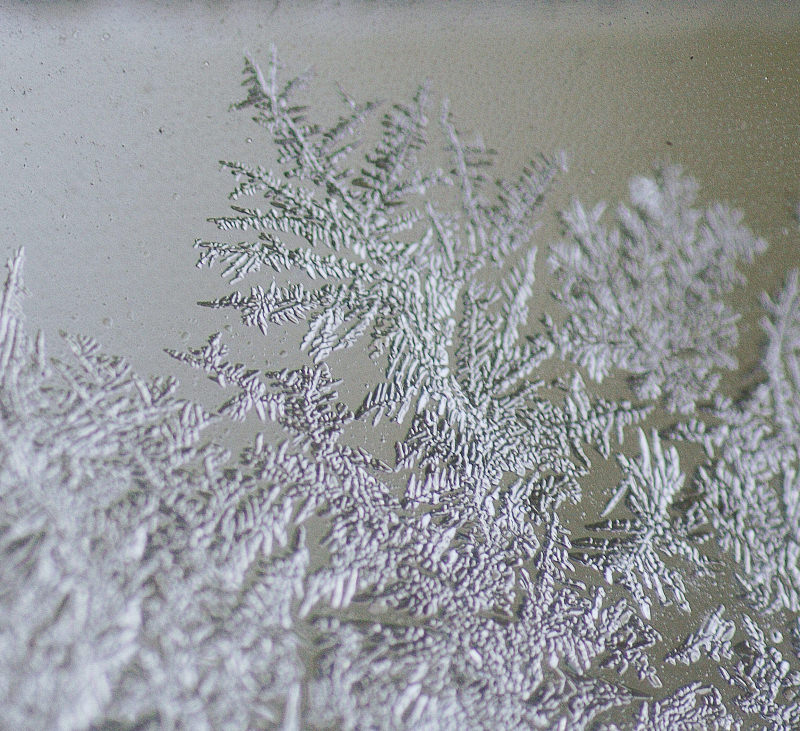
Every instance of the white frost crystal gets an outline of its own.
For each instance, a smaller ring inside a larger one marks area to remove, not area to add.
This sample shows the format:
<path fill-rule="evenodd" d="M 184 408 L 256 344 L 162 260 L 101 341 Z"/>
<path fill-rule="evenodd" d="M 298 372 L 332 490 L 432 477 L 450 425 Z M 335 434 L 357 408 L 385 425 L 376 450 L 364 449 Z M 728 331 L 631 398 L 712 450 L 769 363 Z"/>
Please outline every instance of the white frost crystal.
<path fill-rule="evenodd" d="M 587 526 L 594 531 L 605 533 L 607 537 L 593 536 L 572 541 L 579 551 L 573 554 L 576 559 L 595 567 L 611 582 L 619 575 L 620 581 L 635 597 L 644 616 L 650 620 L 653 594 L 662 604 L 675 603 L 686 612 L 690 610 L 683 578 L 684 569 L 670 568 L 664 561 L 664 557 L 680 557 L 690 564 L 693 571 L 706 572 L 707 559 L 700 553 L 697 544 L 708 536 L 702 532 L 706 521 L 695 500 L 683 504 L 679 512 L 675 504 L 684 480 L 675 447 L 664 452 L 657 433 L 653 433 L 650 445 L 640 429 L 640 457 L 634 461 L 620 455 L 618 459 L 623 470 L 623 480 L 603 513 L 604 517 L 612 512 L 617 503 L 624 498 L 625 504 L 633 518 L 616 518 Z"/>
<path fill-rule="evenodd" d="M 697 183 L 675 166 L 660 169 L 654 178 L 636 177 L 630 182 L 631 207 L 619 205 L 616 222 L 610 227 L 603 225 L 604 203 L 588 211 L 577 201 L 562 215 L 569 237 L 551 248 L 550 266 L 561 284 L 557 296 L 571 315 L 563 329 L 549 327 L 563 355 L 586 367 L 593 379 L 602 380 L 614 366 L 631 372 L 636 393 L 643 399 L 662 399 L 671 411 L 691 412 L 698 400 L 708 399 L 717 387 L 719 368 L 734 369 L 737 363 L 731 352 L 737 344 L 736 315 L 721 297 L 743 279 L 736 266 L 764 250 L 766 244 L 741 224 L 741 214 L 719 203 L 702 210 L 695 207 Z"/>
<path fill-rule="evenodd" d="M 436 126 L 449 160 L 425 170 L 430 91 L 422 86 L 409 104 L 390 107 L 371 129 L 379 105 L 343 98 L 345 114 L 328 126 L 312 122 L 295 97 L 305 77 L 281 81 L 275 53 L 266 74 L 250 59 L 245 64 L 245 101 L 279 153 L 277 169 L 225 162 L 236 180 L 231 214 L 214 218 L 221 241 L 197 240 L 201 266 L 221 265 L 224 278 L 250 287 L 202 304 L 234 310 L 273 349 L 275 330 L 296 338 L 295 365 L 277 370 L 231 360 L 221 334 L 174 358 L 205 371 L 231 394 L 214 414 L 175 397 L 171 380 L 142 380 L 119 358 L 105 356 L 91 339 L 67 337 L 71 357 L 51 361 L 22 328 L 22 252 L 13 255 L 0 303 L 0 689 L 3 728 L 303 728 L 795 729 L 800 721 L 797 647 L 800 606 L 800 365 L 800 295 L 796 272 L 776 300 L 765 298 L 767 344 L 762 385 L 736 403 L 717 392 L 718 369 L 735 367 L 736 315 L 723 298 L 743 277 L 736 268 L 765 247 L 726 206 L 694 207 L 696 185 L 675 167 L 631 182 L 632 208 L 621 207 L 611 229 L 576 202 L 564 216 L 569 238 L 550 247 L 550 263 L 569 319 L 536 333 L 539 266 L 533 239 L 545 195 L 563 164 L 559 155 L 534 161 L 514 182 L 488 182 L 492 152 L 458 132 L 446 104 Z M 560 355 L 585 366 L 595 381 L 616 372 L 632 376 L 640 405 L 604 399 Z M 628 429 L 659 413 L 659 406 L 697 415 L 664 433 L 639 427 L 638 447 L 619 453 Z M 231 418 L 253 426 L 253 442 L 222 447 L 206 441 L 206 426 Z M 703 444 L 707 462 L 687 477 L 682 448 L 688 441 Z M 395 435 L 394 457 L 378 444 L 383 429 Z M 709 586 L 723 587 L 709 607 Z"/>
<path fill-rule="evenodd" d="M 720 396 L 709 413 L 719 421 L 717 426 L 697 422 L 677 428 L 675 434 L 702 443 L 709 455 L 709 460 L 698 473 L 697 482 L 720 545 L 733 553 L 739 578 L 754 606 L 771 611 L 782 608 L 800 612 L 800 372 L 797 358 L 800 351 L 800 289 L 798 285 L 798 271 L 789 273 L 785 286 L 774 301 L 765 295 L 763 301 L 767 314 L 761 323 L 767 335 L 767 345 L 762 364 L 765 378 L 749 397 L 736 404 Z"/>

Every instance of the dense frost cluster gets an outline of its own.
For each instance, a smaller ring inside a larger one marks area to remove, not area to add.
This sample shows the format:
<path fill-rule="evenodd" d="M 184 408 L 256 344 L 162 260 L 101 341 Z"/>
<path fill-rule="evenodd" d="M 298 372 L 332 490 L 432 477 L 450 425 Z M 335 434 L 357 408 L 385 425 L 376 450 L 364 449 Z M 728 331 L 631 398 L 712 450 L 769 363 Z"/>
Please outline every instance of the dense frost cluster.
<path fill-rule="evenodd" d="M 564 211 L 565 239 L 543 243 L 557 287 L 547 313 L 531 311 L 540 272 L 533 240 L 547 192 L 565 166 L 560 156 L 535 159 L 513 182 L 491 181 L 491 151 L 458 131 L 445 103 L 435 119 L 427 88 L 387 111 L 343 97 L 345 114 L 327 124 L 312 122 L 295 98 L 306 78 L 281 79 L 275 54 L 265 72 L 247 60 L 244 101 L 279 153 L 274 170 L 237 162 L 223 163 L 236 179 L 231 214 L 214 218 L 220 240 L 197 240 L 200 266 L 221 266 L 224 278 L 251 286 L 202 304 L 236 311 L 246 326 L 297 337 L 296 366 L 279 370 L 233 360 L 221 335 L 173 357 L 208 373 L 229 395 L 213 413 L 176 398 L 170 380 L 143 380 L 88 339 L 66 337 L 72 354 L 65 362 L 45 358 L 43 342 L 25 334 L 21 313 L 23 252 L 13 255 L 0 305 L 0 687 L 4 728 L 299 728 L 794 729 L 800 724 L 800 364 L 800 287 L 795 272 L 774 300 L 765 296 L 763 383 L 733 401 L 718 392 L 719 370 L 736 368 L 737 316 L 724 298 L 743 278 L 739 268 L 765 247 L 725 205 L 696 208 L 697 185 L 676 166 L 631 181 L 631 207 L 621 206 L 611 227 L 603 225 L 603 205 Z M 228 418 L 253 422 L 252 444 L 217 446 L 203 430 Z M 631 380 L 631 402 L 595 396 L 582 374 L 597 382 L 613 373 Z M 389 422 L 398 435 L 393 454 L 358 436 Z M 698 443 L 706 450 L 703 464 L 687 474 L 678 450 Z M 644 422 L 664 406 L 678 423 L 661 433 Z M 562 375 L 556 382 L 541 378 L 555 363 Z"/>
<path fill-rule="evenodd" d="M 711 397 L 720 379 L 714 368 L 734 369 L 737 363 L 731 352 L 737 343 L 736 315 L 721 297 L 744 279 L 736 267 L 764 250 L 766 244 L 741 224 L 741 214 L 718 203 L 702 212 L 693 207 L 698 186 L 676 166 L 658 170 L 654 179 L 638 177 L 629 183 L 633 209 L 620 204 L 616 225 L 608 230 L 601 222 L 606 205 L 600 204 L 587 212 L 578 201 L 563 216 L 570 238 L 551 247 L 550 265 L 562 285 L 557 295 L 571 314 L 564 329 L 549 328 L 561 351 L 586 368 L 593 378 L 602 380 L 614 366 L 631 373 L 635 391 L 641 399 L 662 399 L 670 411 L 692 412 L 697 400 Z"/>

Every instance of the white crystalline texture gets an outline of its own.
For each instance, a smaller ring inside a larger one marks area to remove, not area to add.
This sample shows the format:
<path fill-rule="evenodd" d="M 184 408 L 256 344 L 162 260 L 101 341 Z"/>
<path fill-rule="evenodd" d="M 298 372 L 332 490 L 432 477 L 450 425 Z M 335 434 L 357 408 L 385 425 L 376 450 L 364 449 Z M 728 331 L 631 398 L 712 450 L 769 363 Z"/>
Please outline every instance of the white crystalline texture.
<path fill-rule="evenodd" d="M 578 550 L 572 554 L 575 559 L 594 567 L 611 583 L 615 578 L 632 593 L 645 617 L 650 620 L 653 595 L 663 605 L 675 602 L 684 611 L 690 611 L 683 575 L 685 568 L 671 568 L 664 560 L 678 556 L 686 562 L 693 572 L 707 572 L 707 560 L 700 552 L 698 546 L 706 536 L 702 531 L 705 521 L 696 501 L 690 501 L 678 512 L 675 505 L 684 480 L 675 448 L 664 451 L 657 433 L 653 433 L 650 444 L 640 429 L 640 457 L 632 461 L 621 455 L 618 459 L 623 470 L 623 479 L 603 514 L 608 516 L 623 498 L 632 518 L 618 518 L 588 525 L 591 530 L 602 534 L 574 540 L 572 545 Z"/>
<path fill-rule="evenodd" d="M 213 414 L 175 397 L 171 380 L 144 381 L 89 339 L 66 338 L 73 354 L 63 362 L 46 360 L 42 342 L 29 340 L 22 323 L 22 253 L 12 257 L 0 307 L 0 725 L 9 728 L 161 728 L 651 729 L 798 728 L 798 660 L 777 628 L 800 611 L 798 448 L 800 318 L 797 274 L 776 300 L 765 300 L 768 343 L 763 386 L 737 404 L 718 398 L 708 425 L 699 417 L 674 428 L 674 439 L 702 443 L 709 462 L 688 478 L 668 437 L 641 429 L 633 454 L 616 454 L 627 432 L 656 409 L 598 398 L 571 363 L 559 361 L 560 379 L 543 384 L 535 376 L 559 352 L 585 366 L 596 380 L 619 368 L 634 376 L 637 395 L 683 412 L 713 395 L 718 369 L 734 367 L 735 317 L 722 298 L 741 277 L 736 267 L 764 247 L 725 206 L 694 209 L 695 185 L 673 167 L 631 183 L 632 202 L 610 230 L 577 203 L 565 216 L 570 238 L 552 248 L 551 261 L 569 317 L 565 326 L 536 334 L 537 249 L 532 242 L 544 197 L 563 163 L 559 155 L 533 162 L 514 182 L 489 182 L 492 152 L 458 131 L 445 103 L 437 125 L 449 162 L 425 171 L 430 91 L 422 86 L 408 105 L 393 105 L 369 132 L 378 105 L 342 98 L 346 112 L 329 126 L 314 123 L 295 97 L 306 77 L 281 81 L 276 53 L 266 72 L 246 61 L 244 102 L 278 151 L 278 169 L 226 162 L 236 181 L 230 215 L 213 218 L 222 241 L 197 240 L 200 266 L 220 265 L 223 277 L 250 285 L 204 305 L 232 309 L 272 348 L 274 330 L 289 329 L 297 339 L 296 365 L 278 371 L 231 361 L 221 334 L 174 358 L 203 370 L 231 395 Z M 254 441 L 227 450 L 203 440 L 206 426 L 228 419 L 252 421 Z M 394 460 L 362 438 L 382 422 L 397 433 Z M 707 588 L 718 580 L 722 591 L 709 614 Z M 253 195 L 265 198 L 261 208 L 240 203 Z M 357 367 L 341 367 L 343 350 Z"/>
<path fill-rule="evenodd" d="M 91 339 L 67 338 L 72 354 L 68 360 L 46 362 L 41 341 L 33 343 L 24 332 L 20 308 L 22 253 L 14 256 L 0 303 L 0 575 L 0 692 L 3 728 L 79 729 L 107 720 L 163 727 L 217 728 L 226 723 L 242 727 L 278 719 L 299 672 L 288 609 L 304 566 L 305 552 L 302 543 L 259 571 L 253 557 L 270 554 L 272 543 L 286 543 L 284 526 L 291 514 L 259 489 L 218 470 L 224 456 L 198 442 L 211 417 L 199 408 L 170 396 L 174 382 L 140 380 L 121 359 L 104 356 Z M 249 524 L 237 517 L 245 510 L 256 511 Z"/>
<path fill-rule="evenodd" d="M 797 360 L 800 349 L 800 291 L 798 287 L 798 273 L 795 269 L 788 276 L 785 286 L 774 301 L 766 296 L 762 299 L 768 315 L 761 322 L 768 338 L 762 365 L 765 380 L 738 404 L 719 397 L 711 413 L 718 421 L 718 425 L 707 427 L 700 423 L 677 429 L 677 434 L 703 444 L 711 457 L 698 476 L 698 486 L 702 492 L 720 545 L 733 553 L 738 573 L 749 600 L 754 606 L 771 611 L 782 608 L 800 612 L 800 410 L 800 374 Z"/>
<path fill-rule="evenodd" d="M 586 367 L 592 378 L 602 380 L 614 366 L 632 373 L 636 394 L 643 399 L 661 399 L 670 411 L 691 412 L 698 400 L 709 399 L 718 382 L 718 370 L 737 367 L 732 352 L 737 343 L 736 315 L 724 302 L 723 295 L 743 279 L 736 266 L 764 250 L 766 244 L 741 224 L 741 214 L 718 203 L 703 210 L 694 207 L 698 185 L 677 167 L 658 169 L 655 178 L 634 178 L 630 184 L 631 208 L 620 204 L 615 221 L 609 226 L 603 224 L 605 204 L 586 210 L 577 200 L 563 216 L 568 238 L 553 247 L 549 263 L 561 286 L 556 294 L 570 315 L 564 327 L 550 329 L 563 355 Z"/>

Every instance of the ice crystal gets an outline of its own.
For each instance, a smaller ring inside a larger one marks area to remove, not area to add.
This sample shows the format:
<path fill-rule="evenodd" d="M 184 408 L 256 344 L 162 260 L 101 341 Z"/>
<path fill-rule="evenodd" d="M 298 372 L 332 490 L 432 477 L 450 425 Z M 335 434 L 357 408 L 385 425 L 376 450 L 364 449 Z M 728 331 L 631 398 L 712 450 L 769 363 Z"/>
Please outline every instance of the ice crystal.
<path fill-rule="evenodd" d="M 800 723 L 800 703 L 797 698 L 800 687 L 800 674 L 767 639 L 763 630 L 745 613 L 742 617 L 748 639 L 737 647 L 738 661 L 732 673 L 722 666 L 720 670 L 724 678 L 742 693 L 737 699 L 738 705 L 744 713 L 753 715 L 752 727 L 756 727 L 757 719 L 766 724 L 759 728 L 786 731 L 797 728 Z"/>
<path fill-rule="evenodd" d="M 792 271 L 777 299 L 763 298 L 767 316 L 761 321 L 767 335 L 767 344 L 762 364 L 766 378 L 749 397 L 738 403 L 719 397 L 711 412 L 720 422 L 714 427 L 700 421 L 676 428 L 676 434 L 702 443 L 711 459 L 699 472 L 697 481 L 720 544 L 733 553 L 740 579 L 750 601 L 759 608 L 771 610 L 782 608 L 800 612 L 800 495 L 800 371 L 797 364 L 797 354 L 800 349 L 800 290 L 797 271 Z"/>
<path fill-rule="evenodd" d="M 762 362 L 763 381 L 738 403 L 719 396 L 710 412 L 717 420 L 712 426 L 697 420 L 676 428 L 674 434 L 703 444 L 710 459 L 699 469 L 695 485 L 720 547 L 731 553 L 745 601 L 768 615 L 783 610 L 793 613 L 795 620 L 800 609 L 800 536 L 798 532 L 798 506 L 800 490 L 797 479 L 800 443 L 800 393 L 796 355 L 800 346 L 800 297 L 797 271 L 791 271 L 780 294 L 773 300 L 764 294 L 763 303 L 767 314 L 761 322 L 768 338 Z M 737 658 L 734 665 L 722 664 L 719 672 L 741 693 L 736 702 L 742 711 L 771 729 L 791 729 L 800 724 L 800 707 L 797 700 L 800 681 L 796 657 L 788 656 L 778 648 L 783 635 L 779 630 L 765 631 L 760 615 L 740 615 L 748 639 L 735 646 Z M 697 638 L 696 647 L 728 657 L 728 641 L 733 635 L 733 622 L 702 628 L 708 639 Z"/>
<path fill-rule="evenodd" d="M 608 227 L 602 223 L 605 203 L 587 211 L 577 200 L 562 216 L 569 238 L 552 247 L 550 266 L 561 284 L 557 293 L 570 315 L 562 329 L 547 321 L 561 352 L 587 368 L 593 379 L 602 380 L 614 366 L 631 372 L 636 394 L 645 399 L 661 398 L 671 411 L 692 412 L 697 401 L 710 398 L 719 379 L 718 368 L 734 369 L 737 363 L 731 352 L 737 343 L 736 316 L 721 297 L 742 279 L 736 265 L 749 261 L 767 245 L 741 224 L 741 214 L 718 203 L 703 211 L 694 207 L 697 190 L 696 182 L 675 166 L 660 169 L 654 178 L 636 177 L 630 184 L 631 207 L 619 205 L 616 224 Z"/>
<path fill-rule="evenodd" d="M 732 717 L 724 705 L 720 691 L 713 687 L 705 686 L 697 681 L 681 688 L 663 700 L 646 702 L 642 704 L 634 726 L 629 727 L 636 731 L 662 730 L 693 731 L 700 729 L 715 729 L 726 730 L 737 728 L 736 720 Z M 607 731 L 619 731 L 619 726 L 608 726 Z"/>
<path fill-rule="evenodd" d="M 640 420 L 648 409 L 591 398 L 578 374 L 560 384 L 562 398 L 543 397 L 534 371 L 554 352 L 548 339 L 524 334 L 535 280 L 536 248 L 525 249 L 541 199 L 560 162 L 543 159 L 526 169 L 515 184 L 498 183 L 493 200 L 481 173 L 489 153 L 479 144 L 464 143 L 445 106 L 439 126 L 452 162 L 447 172 L 418 173 L 414 156 L 426 145 L 427 91 L 421 88 L 410 106 L 395 106 L 382 118 L 382 136 L 354 173 L 346 165 L 351 158 L 322 152 L 335 131 L 310 122 L 287 98 L 300 81 L 279 84 L 275 57 L 266 76 L 248 61 L 246 106 L 254 107 L 287 161 L 283 175 L 239 163 L 227 164 L 239 182 L 233 198 L 260 194 L 270 203 L 269 211 L 235 205 L 233 215 L 212 219 L 221 231 L 255 231 L 254 241 L 198 241 L 201 266 L 222 262 L 224 276 L 236 280 L 266 267 L 308 276 L 313 285 L 259 285 L 204 304 L 240 311 L 243 322 L 264 332 L 281 323 L 307 321 L 301 345 L 314 365 L 300 371 L 264 372 L 228 361 L 219 335 L 200 348 L 174 355 L 236 391 L 221 409 L 239 419 L 253 409 L 260 418 L 280 422 L 322 470 L 315 492 L 330 524 L 323 544 L 330 561 L 309 576 L 298 613 L 325 631 L 318 678 L 312 685 L 311 717 L 320 725 L 492 726 L 502 719 L 510 726 L 563 724 L 582 729 L 603 711 L 628 701 L 631 692 L 596 675 L 602 668 L 630 669 L 656 686 L 659 681 L 643 650 L 658 639 L 624 599 L 608 603 L 604 593 L 569 579 L 568 535 L 553 512 L 565 498 L 579 496 L 579 479 L 590 467 L 586 444 L 607 456 L 626 425 Z M 330 354 L 361 344 L 385 370 L 354 412 L 337 401 L 327 362 Z M 386 416 L 406 425 L 391 472 L 407 473 L 405 494 L 392 487 L 389 468 L 363 451 L 341 445 L 346 426 L 358 421 L 376 424 Z M 298 403 L 286 388 L 302 379 L 327 384 L 324 400 Z M 370 606 L 376 621 L 317 618 L 351 606 Z M 363 120 L 360 112 L 335 126 L 353 135 Z M 507 270 L 498 285 L 489 285 L 482 273 L 496 267 Z M 575 698 L 567 715 L 564 701 Z"/>
<path fill-rule="evenodd" d="M 23 256 L 21 250 L 9 261 L 9 274 L 0 302 L 0 529 L 2 583 L 0 637 L 0 677 L 4 722 L 8 727 L 86 728 L 110 702 L 112 691 L 137 653 L 137 640 L 145 619 L 149 588 L 156 567 L 146 558 L 148 542 L 159 524 L 160 492 L 180 482 L 183 467 L 197 456 L 195 444 L 209 417 L 199 409 L 170 397 L 174 384 L 166 381 L 145 382 L 136 377 L 122 360 L 102 355 L 92 340 L 69 337 L 70 361 L 46 361 L 42 337 L 33 343 L 24 332 L 21 310 Z"/>
<path fill-rule="evenodd" d="M 12 257 L 0 305 L 0 686 L 6 725 L 16 728 L 387 728 L 720 729 L 798 726 L 798 662 L 775 627 L 800 608 L 798 513 L 800 289 L 796 272 L 776 300 L 766 298 L 764 383 L 738 402 L 718 398 L 666 434 L 639 428 L 638 448 L 622 454 L 623 437 L 658 405 L 684 412 L 715 395 L 719 368 L 732 368 L 736 316 L 722 298 L 742 278 L 736 267 L 764 247 L 725 206 L 694 208 L 696 185 L 674 167 L 631 182 L 632 209 L 622 207 L 612 230 L 576 203 L 564 216 L 570 238 L 551 247 L 550 263 L 569 317 L 563 327 L 531 310 L 541 273 L 533 240 L 546 193 L 563 165 L 560 155 L 536 159 L 512 182 L 489 182 L 492 151 L 458 130 L 446 104 L 429 130 L 430 89 L 384 111 L 342 95 L 343 114 L 328 124 L 314 122 L 297 96 L 307 76 L 282 80 L 275 52 L 265 73 L 249 58 L 245 65 L 246 97 L 233 108 L 252 111 L 278 153 L 274 170 L 239 162 L 222 163 L 235 176 L 231 213 L 213 218 L 220 241 L 197 240 L 200 266 L 220 266 L 224 279 L 250 285 L 201 304 L 235 312 L 252 332 L 297 339 L 294 363 L 282 369 L 236 360 L 220 334 L 174 357 L 209 374 L 228 394 L 214 413 L 176 397 L 174 381 L 142 379 L 87 338 L 65 337 L 72 354 L 63 361 L 45 358 L 43 340 L 30 341 L 22 326 L 22 253 Z M 633 376 L 638 405 L 598 397 L 565 355 L 598 380 L 619 368 Z M 228 451 L 207 440 L 226 419 L 250 422 L 253 441 Z M 744 596 L 722 598 L 712 611 L 697 582 L 729 582 L 735 573 Z M 687 481 L 677 452 L 688 440 L 704 445 L 708 461 Z M 393 453 L 363 436 L 383 421 L 397 435 Z M 615 487 L 606 487 L 614 456 L 622 473 Z M 704 662 L 720 670 L 700 676 Z M 243 201 L 263 197 L 263 209 Z"/>
<path fill-rule="evenodd" d="M 625 475 L 602 515 L 609 515 L 623 498 L 633 518 L 617 518 L 589 525 L 593 531 L 608 534 L 608 538 L 591 536 L 574 540 L 575 558 L 598 569 L 610 584 L 618 575 L 621 584 L 631 591 L 645 617 L 651 618 L 652 593 L 663 605 L 673 601 L 686 612 L 689 608 L 681 569 L 669 567 L 664 559 L 678 556 L 689 562 L 695 570 L 705 570 L 707 561 L 698 549 L 698 542 L 706 539 L 705 518 L 696 500 L 683 501 L 679 511 L 676 499 L 684 480 L 675 448 L 671 447 L 665 452 L 655 431 L 649 443 L 640 429 L 640 456 L 632 461 L 621 454 L 618 458 Z"/>
<path fill-rule="evenodd" d="M 723 657 L 728 659 L 732 657 L 731 642 L 736 630 L 735 624 L 731 621 L 723 618 L 725 607 L 721 604 L 705 618 L 698 630 L 692 633 L 679 648 L 667 655 L 666 662 L 673 663 L 680 662 L 688 665 L 697 662 L 703 654 L 719 663 Z"/>

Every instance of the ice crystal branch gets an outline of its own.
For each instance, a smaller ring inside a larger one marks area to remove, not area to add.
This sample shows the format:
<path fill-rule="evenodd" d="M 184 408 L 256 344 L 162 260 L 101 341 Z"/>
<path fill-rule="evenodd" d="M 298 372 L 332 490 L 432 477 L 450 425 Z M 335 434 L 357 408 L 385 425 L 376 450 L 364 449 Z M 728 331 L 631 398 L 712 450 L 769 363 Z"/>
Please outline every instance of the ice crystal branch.
<path fill-rule="evenodd" d="M 740 404 L 719 397 L 711 412 L 720 422 L 711 428 L 698 421 L 676 429 L 676 434 L 703 444 L 711 460 L 698 472 L 698 489 L 702 492 L 715 528 L 717 539 L 724 549 L 732 551 L 742 583 L 751 602 L 762 609 L 775 610 L 782 607 L 800 612 L 800 537 L 798 523 L 800 504 L 800 381 L 797 376 L 797 353 L 800 348 L 800 302 L 797 271 L 792 271 L 777 299 L 763 298 L 768 315 L 761 321 L 768 339 L 762 364 L 766 379 Z"/>
<path fill-rule="evenodd" d="M 697 630 L 689 635 L 681 646 L 667 655 L 666 662 L 674 664 L 680 662 L 688 665 L 697 662 L 703 654 L 718 662 L 723 658 L 728 659 L 732 657 L 731 642 L 736 630 L 735 624 L 731 621 L 723 618 L 725 607 L 721 604 L 707 616 Z"/>
<path fill-rule="evenodd" d="M 765 633 L 746 613 L 742 618 L 748 639 L 737 647 L 738 660 L 735 670 L 731 672 L 724 668 L 720 669 L 723 676 L 730 684 L 742 692 L 736 702 L 741 710 L 752 719 L 751 727 L 756 727 L 757 719 L 765 724 L 760 728 L 787 731 L 800 725 L 800 704 L 797 699 L 800 686 L 800 672 L 792 667 L 779 650 L 768 642 Z"/>
<path fill-rule="evenodd" d="M 605 535 L 580 538 L 573 541 L 576 551 L 573 557 L 600 570 L 610 584 L 616 578 L 632 593 L 645 617 L 651 618 L 652 591 L 663 605 L 673 601 L 686 612 L 690 609 L 681 569 L 668 566 L 664 559 L 679 557 L 690 563 L 695 570 L 705 571 L 707 560 L 698 550 L 698 543 L 708 537 L 698 499 L 683 501 L 679 510 L 676 497 L 680 493 L 684 479 L 674 446 L 664 451 L 657 433 L 653 432 L 650 443 L 640 429 L 640 456 L 632 461 L 621 454 L 618 459 L 623 470 L 623 478 L 602 515 L 608 516 L 623 499 L 633 518 L 616 518 L 586 526 L 593 531 Z"/>
<path fill-rule="evenodd" d="M 622 727 L 638 731 L 647 731 L 654 729 L 661 731 L 674 730 L 681 731 L 693 731 L 697 729 L 713 729 L 717 731 L 728 731 L 737 727 L 736 719 L 731 715 L 725 706 L 720 691 L 714 687 L 695 682 L 679 689 L 671 695 L 659 701 L 647 701 L 642 704 L 635 725 Z M 605 731 L 620 731 L 620 726 L 613 725 L 608 727 L 603 727 Z"/>
<path fill-rule="evenodd" d="M 737 365 L 732 353 L 737 343 L 736 316 L 721 297 L 743 279 L 737 268 L 767 246 L 741 224 L 741 214 L 718 203 L 703 211 L 694 207 L 698 185 L 675 166 L 658 170 L 654 178 L 635 177 L 630 184 L 631 207 L 619 206 L 615 226 L 603 225 L 604 203 L 588 211 L 576 201 L 563 217 L 569 238 L 551 248 L 550 267 L 561 283 L 556 295 L 571 315 L 562 329 L 548 324 L 561 352 L 587 368 L 592 378 L 602 380 L 613 366 L 632 372 L 634 389 L 640 398 L 661 399 L 671 411 L 692 412 L 697 401 L 709 398 L 717 385 L 719 368 L 733 369 Z"/>
<path fill-rule="evenodd" d="M 543 546 L 534 528 L 566 498 L 578 496 L 578 479 L 588 468 L 587 443 L 608 456 L 612 440 L 647 411 L 591 398 L 578 375 L 561 385 L 566 395 L 561 401 L 540 397 L 534 371 L 553 351 L 547 339 L 526 334 L 535 277 L 536 248 L 524 249 L 536 227 L 535 215 L 561 160 L 543 158 L 524 170 L 517 182 L 488 186 L 484 176 L 491 153 L 479 142 L 465 143 L 445 105 L 440 126 L 452 163 L 448 173 L 420 173 L 415 156 L 426 147 L 428 90 L 422 88 L 408 106 L 395 106 L 383 117 L 378 145 L 364 152 L 359 172 L 351 172 L 353 146 L 334 159 L 323 154 L 320 142 L 335 133 L 310 121 L 288 98 L 298 81 L 280 85 L 275 56 L 266 75 L 248 61 L 246 106 L 253 107 L 278 148 L 284 175 L 239 163 L 228 164 L 238 183 L 231 198 L 263 194 L 269 210 L 233 206 L 233 215 L 212 219 L 220 230 L 255 231 L 254 242 L 199 242 L 201 265 L 223 264 L 223 275 L 234 280 L 258 273 L 262 266 L 308 277 L 313 285 L 255 284 L 248 295 L 237 292 L 206 305 L 237 309 L 244 323 L 262 329 L 305 320 L 308 326 L 301 345 L 315 366 L 265 374 L 227 361 L 218 335 L 201 348 L 176 356 L 238 392 L 221 409 L 239 419 L 254 408 L 262 419 L 276 420 L 293 435 L 293 444 L 321 470 L 313 503 L 325 506 L 327 564 L 308 575 L 299 614 L 329 636 L 319 662 L 324 670 L 311 690 L 322 699 L 308 707 L 320 725 L 413 724 L 435 719 L 441 724 L 494 724 L 500 715 L 514 725 L 555 721 L 582 728 L 604 711 L 631 698 L 626 688 L 593 677 L 603 668 L 635 672 L 656 686 L 659 682 L 643 651 L 657 638 L 623 600 L 604 607 L 604 591 L 587 598 L 582 584 L 568 580 L 568 534 L 556 531 L 564 555 L 556 561 L 551 536 Z M 348 423 L 385 418 L 407 423 L 407 434 L 397 445 L 397 468 L 410 472 L 405 495 L 399 497 L 380 473 L 388 468 L 364 452 L 340 443 Z M 386 358 L 384 378 L 371 388 L 355 413 L 337 403 L 327 364 L 330 354 L 361 344 L 375 359 Z M 368 631 L 340 614 L 365 601 L 389 614 Z M 479 283 L 487 266 L 506 270 L 497 287 Z M 396 673 L 376 676 L 380 656 L 390 658 Z M 348 135 L 357 132 L 362 116 L 340 120 Z M 449 629 L 455 626 L 467 663 L 460 661 Z M 572 716 L 565 716 L 559 701 L 574 696 Z M 407 631 L 393 626 L 401 616 L 414 623 Z M 470 677 L 476 693 L 463 694 L 464 678 Z M 330 384 L 312 398 L 310 383 Z M 536 560 L 537 579 L 521 567 Z M 531 647 L 526 659 L 514 653 L 518 646 Z M 484 698 L 496 699 L 487 715 Z M 434 188 L 422 206 L 418 196 Z"/>
<path fill-rule="evenodd" d="M 736 316 L 722 298 L 742 278 L 736 267 L 764 247 L 725 206 L 695 207 L 696 184 L 673 167 L 631 182 L 632 208 L 621 207 L 611 229 L 577 203 L 563 216 L 569 238 L 553 247 L 550 260 L 569 319 L 536 333 L 537 250 L 533 240 L 545 195 L 564 162 L 559 155 L 534 161 L 512 182 L 491 181 L 493 150 L 459 130 L 446 102 L 430 127 L 431 91 L 422 85 L 410 101 L 384 110 L 341 94 L 342 113 L 329 124 L 317 123 L 298 95 L 310 76 L 283 79 L 275 51 L 265 72 L 247 58 L 240 110 L 250 110 L 278 153 L 275 170 L 239 162 L 222 163 L 235 179 L 229 214 L 213 218 L 220 241 L 197 240 L 200 266 L 219 266 L 224 279 L 249 285 L 202 305 L 235 311 L 256 334 L 298 333 L 296 363 L 281 370 L 232 359 L 221 335 L 173 357 L 205 372 L 228 393 L 214 415 L 174 396 L 174 381 L 140 379 L 122 359 L 103 355 L 92 339 L 67 337 L 68 357 L 46 360 L 42 339 L 30 341 L 22 324 L 22 253 L 13 256 L 0 300 L 0 575 L 0 692 L 10 725 L 61 728 L 375 728 L 734 729 L 761 723 L 786 730 L 798 726 L 796 662 L 776 626 L 800 610 L 798 511 L 800 286 L 795 272 L 775 300 L 766 297 L 764 383 L 736 404 L 720 398 L 670 436 L 703 444 L 709 458 L 688 486 L 675 447 L 639 429 L 638 455 L 616 454 L 622 478 L 607 492 L 604 474 L 626 431 L 657 408 L 599 398 L 570 364 L 548 383 L 539 375 L 561 354 L 586 367 L 596 381 L 620 368 L 633 376 L 637 395 L 685 412 L 712 395 L 720 367 L 733 367 Z M 671 625 L 674 609 L 698 610 L 696 575 L 708 577 L 722 565 L 718 579 L 737 575 L 754 616 L 726 595 L 689 635 Z M 242 422 L 252 415 L 253 439 L 229 452 L 204 440 L 205 429 L 223 416 Z M 394 420 L 394 460 L 360 435 Z M 720 676 L 699 678 L 700 660 L 718 663 Z"/>

